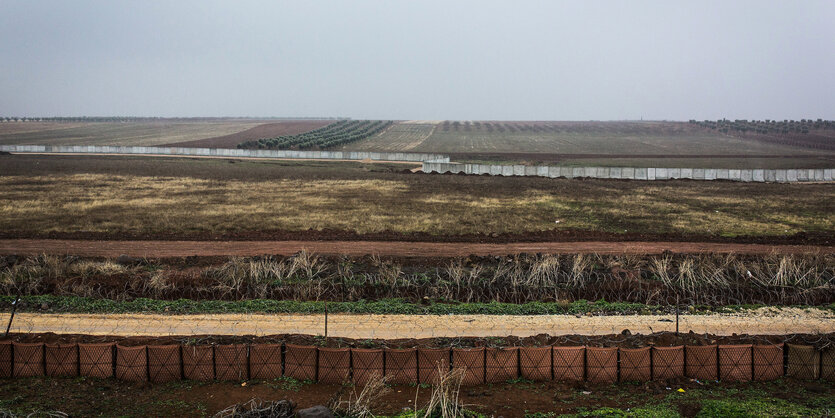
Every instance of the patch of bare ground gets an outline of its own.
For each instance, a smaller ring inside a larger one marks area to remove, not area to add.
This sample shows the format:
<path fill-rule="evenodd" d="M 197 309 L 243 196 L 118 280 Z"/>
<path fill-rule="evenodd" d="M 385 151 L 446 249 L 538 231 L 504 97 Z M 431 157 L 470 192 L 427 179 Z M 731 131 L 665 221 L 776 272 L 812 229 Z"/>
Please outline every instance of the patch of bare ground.
<path fill-rule="evenodd" d="M 15 412 L 28 413 L 33 411 L 60 410 L 71 416 L 156 416 L 199 417 L 210 416 L 235 404 L 245 403 L 254 398 L 270 401 L 289 399 L 297 405 L 297 409 L 326 404 L 339 395 L 347 396 L 343 385 L 302 382 L 286 378 L 271 380 L 250 380 L 244 385 L 237 381 L 217 382 L 176 381 L 164 384 L 139 384 L 109 379 L 82 379 L 29 378 L 22 379 L 1 379 L 0 395 Z M 702 408 L 702 403 L 715 399 L 742 400 L 753 398 L 770 406 L 777 400 L 782 400 L 773 411 L 785 412 L 785 408 L 800 405 L 827 405 L 828 397 L 835 396 L 835 383 L 823 381 L 812 383 L 785 379 L 774 382 L 723 383 L 710 385 L 689 379 L 681 379 L 671 382 L 657 381 L 640 384 L 599 384 L 564 382 L 541 382 L 519 381 L 487 384 L 461 390 L 457 398 L 461 404 L 486 416 L 500 416 L 508 418 L 520 418 L 532 416 L 554 416 L 588 411 L 603 407 L 621 408 L 624 415 L 635 409 L 647 408 L 657 404 L 669 404 L 670 417 L 678 410 L 685 417 L 695 416 Z M 379 416 L 399 416 L 406 410 L 424 407 L 434 391 L 422 385 L 394 385 L 372 403 L 373 412 Z M 686 393 L 676 393 L 677 388 L 682 388 Z"/>
<path fill-rule="evenodd" d="M 330 314 L 327 320 L 328 335 L 335 338 L 368 339 L 406 339 L 515 336 L 520 337 L 532 337 L 546 332 L 552 335 L 613 335 L 625 330 L 638 334 L 651 334 L 655 332 L 674 332 L 676 328 L 675 315 L 625 315 L 603 316 L 547 315 L 422 315 Z M 325 316 L 320 314 L 201 314 L 179 315 L 141 314 L 59 314 L 22 312 L 15 316 L 11 332 L 101 335 L 139 335 L 157 337 L 176 335 L 198 335 L 263 336 L 283 334 L 323 335 L 325 327 Z M 760 310 L 726 314 L 680 315 L 679 329 L 684 333 L 709 334 L 721 336 L 749 335 L 827 334 L 835 332 L 835 316 L 831 311 L 814 308 L 795 309 L 787 308 L 779 309 L 765 308 Z M 8 322 L 9 313 L 2 313 L 0 319 L 4 323 Z"/>
<path fill-rule="evenodd" d="M 254 256 L 266 254 L 291 255 L 304 251 L 321 254 L 358 256 L 371 255 L 406 257 L 447 257 L 475 255 L 543 254 L 572 254 L 576 253 L 621 254 L 706 253 L 775 254 L 834 253 L 835 246 L 744 244 L 696 242 L 543 242 L 517 243 L 458 243 L 375 241 L 95 241 L 73 240 L 0 239 L 0 254 L 27 255 L 52 254 L 88 257 L 116 257 L 123 255 L 138 257 L 165 258 L 195 256 L 207 257 L 220 256 Z"/>

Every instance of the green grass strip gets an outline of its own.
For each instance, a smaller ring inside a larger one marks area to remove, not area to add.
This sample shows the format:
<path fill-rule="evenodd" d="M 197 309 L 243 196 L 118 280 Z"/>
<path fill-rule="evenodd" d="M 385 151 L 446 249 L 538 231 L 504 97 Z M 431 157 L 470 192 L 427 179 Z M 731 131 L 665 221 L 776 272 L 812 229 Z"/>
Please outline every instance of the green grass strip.
<path fill-rule="evenodd" d="M 175 300 L 160 300 L 141 298 L 126 301 L 70 296 L 39 295 L 22 297 L 20 311 L 41 311 L 41 304 L 47 304 L 51 312 L 100 313 L 131 313 L 135 312 L 189 314 L 218 313 L 324 313 L 326 304 L 320 301 L 301 301 L 261 299 L 240 301 L 200 300 L 183 299 Z M 604 301 L 590 302 L 581 300 L 571 303 L 546 303 L 534 302 L 522 304 L 500 303 L 459 303 L 455 304 L 435 303 L 424 305 L 412 303 L 401 299 L 384 299 L 377 301 L 338 302 L 327 302 L 327 310 L 331 313 L 393 314 L 463 315 L 468 314 L 513 315 L 577 314 L 592 313 L 621 314 L 630 314 L 659 309 L 659 306 L 628 303 L 611 303 Z M 6 312 L 10 309 L 14 296 L 0 296 L 0 304 Z"/>
<path fill-rule="evenodd" d="M 179 299 L 175 300 L 162 300 L 139 298 L 127 301 L 71 296 L 40 295 L 22 297 L 19 311 L 28 312 L 42 311 L 41 305 L 46 304 L 50 312 L 85 313 L 160 313 L 183 314 L 232 313 L 324 313 L 326 303 L 321 301 L 301 301 L 261 299 L 237 301 Z M 382 299 L 377 301 L 327 302 L 327 310 L 331 313 L 459 315 L 475 314 L 506 315 L 608 314 L 620 315 L 629 314 L 669 313 L 675 308 L 633 303 L 612 303 L 602 300 L 593 302 L 582 300 L 569 303 L 547 302 L 534 302 L 519 304 L 491 302 L 487 303 L 443 303 L 417 304 L 401 299 Z M 757 308 L 757 306 L 739 306 L 701 307 L 689 313 L 739 312 Z M 0 310 L 9 311 L 15 296 L 0 296 Z M 815 308 L 835 311 L 835 304 Z"/>

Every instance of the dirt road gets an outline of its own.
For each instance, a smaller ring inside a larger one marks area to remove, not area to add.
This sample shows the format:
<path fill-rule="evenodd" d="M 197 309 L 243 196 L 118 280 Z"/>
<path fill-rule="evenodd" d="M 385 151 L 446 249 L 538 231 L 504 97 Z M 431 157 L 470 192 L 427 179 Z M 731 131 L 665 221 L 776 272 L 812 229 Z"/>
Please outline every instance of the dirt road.
<path fill-rule="evenodd" d="M 675 253 L 701 253 L 705 252 L 759 254 L 777 253 L 784 254 L 823 252 L 821 253 L 835 253 L 835 246 L 777 245 L 685 242 L 549 242 L 496 244 L 474 243 L 388 242 L 364 241 L 103 241 L 79 240 L 1 239 L 0 244 L 0 254 L 30 255 L 45 254 L 63 254 L 94 257 L 116 257 L 123 254 L 131 256 L 153 258 L 195 256 L 250 256 L 267 254 L 276 255 L 291 255 L 303 250 L 323 254 L 365 255 L 441 257 L 479 255 L 503 255 L 521 253 L 588 253 L 611 254 L 657 254 L 667 251 Z"/>
<path fill-rule="evenodd" d="M 370 338 L 419 338 L 469 336 L 475 337 L 496 336 L 531 336 L 544 333 L 552 335 L 576 334 L 593 335 L 617 334 L 627 328 L 633 333 L 644 334 L 663 331 L 675 331 L 675 315 L 646 315 L 577 317 L 569 315 L 503 316 L 479 315 L 361 315 L 338 314 L 328 316 L 328 332 L 330 336 L 361 339 Z M 324 334 L 324 315 L 300 314 L 249 314 L 179 315 L 129 314 L 119 315 L 18 313 L 13 321 L 12 333 L 50 332 L 68 334 L 167 336 L 172 335 L 227 335 Z M 680 331 L 722 335 L 741 334 L 778 334 L 835 332 L 835 314 L 814 309 L 806 310 L 788 308 L 778 312 L 771 307 L 756 311 L 730 315 L 682 315 L 680 325 Z M 0 315 L 0 323 L 8 321 L 8 312 Z"/>

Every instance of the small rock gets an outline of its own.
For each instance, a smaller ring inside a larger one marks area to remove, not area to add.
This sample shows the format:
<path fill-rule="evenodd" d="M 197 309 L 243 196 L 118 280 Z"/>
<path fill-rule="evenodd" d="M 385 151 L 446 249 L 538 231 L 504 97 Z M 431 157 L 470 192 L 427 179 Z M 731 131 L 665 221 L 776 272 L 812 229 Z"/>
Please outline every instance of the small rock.
<path fill-rule="evenodd" d="M 47 310 L 49 309 L 49 305 L 47 303 L 43 303 L 40 305 L 40 309 L 43 310 Z"/>
<path fill-rule="evenodd" d="M 332 412 L 326 407 L 321 405 L 317 405 L 309 408 L 301 409 L 296 411 L 296 418 L 335 418 Z"/>
<path fill-rule="evenodd" d="M 624 329 L 621 333 L 621 335 L 628 336 L 632 335 L 631 334 L 631 331 L 627 329 Z"/>

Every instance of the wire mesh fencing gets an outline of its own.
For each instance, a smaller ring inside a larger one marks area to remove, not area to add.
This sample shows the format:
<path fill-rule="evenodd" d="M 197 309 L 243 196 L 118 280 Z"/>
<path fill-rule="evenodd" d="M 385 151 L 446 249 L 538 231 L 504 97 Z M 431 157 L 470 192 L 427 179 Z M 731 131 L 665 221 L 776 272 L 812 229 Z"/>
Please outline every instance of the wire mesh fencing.
<path fill-rule="evenodd" d="M 181 379 L 242 381 L 258 375 L 273 378 L 283 376 L 334 384 L 352 381 L 362 386 L 378 375 L 402 384 L 432 383 L 441 370 L 463 369 L 464 385 L 496 383 L 521 378 L 537 381 L 587 381 L 591 383 L 607 383 L 688 378 L 727 381 L 773 380 L 786 375 L 797 380 L 835 379 L 835 347 L 819 350 L 812 346 L 789 344 L 647 347 L 639 349 L 575 346 L 464 348 L 429 349 L 419 348 L 391 350 L 385 349 L 332 348 L 310 346 L 245 344 L 206 346 L 124 346 L 120 344 L 65 344 L 61 346 L 16 342 L 6 345 L 11 355 L 0 357 L 0 370 L 12 370 L 12 377 L 46 376 L 87 376 L 110 377 L 133 382 L 162 382 Z M 264 374 L 264 365 L 270 365 L 268 374 Z"/>

